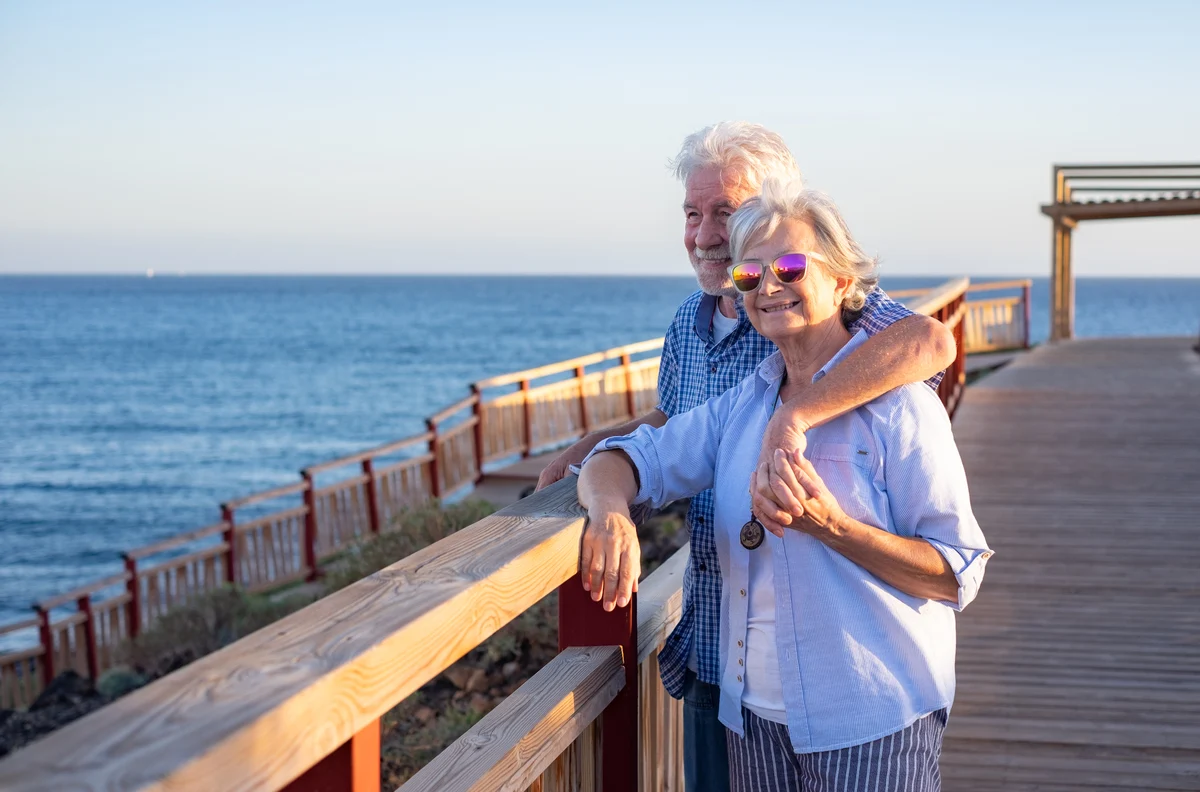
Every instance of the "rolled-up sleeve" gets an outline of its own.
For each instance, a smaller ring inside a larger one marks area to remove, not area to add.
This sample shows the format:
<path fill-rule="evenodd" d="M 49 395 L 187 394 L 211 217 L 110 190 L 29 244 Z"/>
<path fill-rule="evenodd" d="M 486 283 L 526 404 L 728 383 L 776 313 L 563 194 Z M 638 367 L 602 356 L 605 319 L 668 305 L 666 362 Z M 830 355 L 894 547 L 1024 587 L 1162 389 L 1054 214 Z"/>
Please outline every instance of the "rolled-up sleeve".
<path fill-rule="evenodd" d="M 977 595 L 988 559 L 993 555 L 971 508 L 967 479 L 946 412 L 937 397 L 922 386 L 905 386 L 906 392 L 897 399 L 883 440 L 885 447 L 885 477 L 892 519 L 898 534 L 926 539 L 946 559 L 958 581 L 957 603 L 946 603 L 958 610 L 965 608 Z"/>
<path fill-rule="evenodd" d="M 681 498 L 690 497 L 712 487 L 717 454 L 721 439 L 731 408 L 741 389 L 736 387 L 692 410 L 672 417 L 660 428 L 643 425 L 629 435 L 608 438 L 597 444 L 584 460 L 583 465 L 594 455 L 603 451 L 618 449 L 626 453 L 637 470 L 639 489 L 633 504 L 647 503 L 656 509 Z"/>

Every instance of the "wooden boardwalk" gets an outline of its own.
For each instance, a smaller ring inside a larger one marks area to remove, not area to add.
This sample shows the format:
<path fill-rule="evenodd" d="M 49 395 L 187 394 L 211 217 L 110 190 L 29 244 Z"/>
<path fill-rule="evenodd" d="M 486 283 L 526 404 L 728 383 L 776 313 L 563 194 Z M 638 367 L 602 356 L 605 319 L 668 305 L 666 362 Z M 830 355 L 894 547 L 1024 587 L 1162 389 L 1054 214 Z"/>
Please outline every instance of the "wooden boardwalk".
<path fill-rule="evenodd" d="M 1191 349 L 1195 339 L 1099 339 L 1067 342 L 1034 350 L 970 389 L 956 418 L 955 431 L 969 475 L 976 512 L 995 554 L 978 600 L 959 617 L 958 689 L 942 760 L 946 792 L 1124 790 L 1200 790 L 1200 356 Z"/>

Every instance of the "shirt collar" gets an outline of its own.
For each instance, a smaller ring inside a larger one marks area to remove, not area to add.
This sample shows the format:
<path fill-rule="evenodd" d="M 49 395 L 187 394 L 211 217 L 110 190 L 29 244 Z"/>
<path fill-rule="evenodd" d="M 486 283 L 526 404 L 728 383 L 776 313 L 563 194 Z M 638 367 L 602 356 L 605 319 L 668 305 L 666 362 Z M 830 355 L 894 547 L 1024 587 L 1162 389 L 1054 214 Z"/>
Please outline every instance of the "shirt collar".
<path fill-rule="evenodd" d="M 707 341 L 711 337 L 710 330 L 715 310 L 718 310 L 718 297 L 705 293 L 702 297 L 697 309 L 695 317 L 694 330 L 699 337 Z M 739 326 L 748 322 L 743 303 L 740 297 L 735 299 L 735 304 Z"/>
<path fill-rule="evenodd" d="M 781 352 L 776 351 L 765 359 L 757 368 L 758 379 L 761 387 L 776 387 L 785 370 L 785 363 Z M 863 330 L 859 330 L 851 338 L 813 377 L 813 383 L 818 381 L 859 347 L 868 340 L 868 334 Z"/>

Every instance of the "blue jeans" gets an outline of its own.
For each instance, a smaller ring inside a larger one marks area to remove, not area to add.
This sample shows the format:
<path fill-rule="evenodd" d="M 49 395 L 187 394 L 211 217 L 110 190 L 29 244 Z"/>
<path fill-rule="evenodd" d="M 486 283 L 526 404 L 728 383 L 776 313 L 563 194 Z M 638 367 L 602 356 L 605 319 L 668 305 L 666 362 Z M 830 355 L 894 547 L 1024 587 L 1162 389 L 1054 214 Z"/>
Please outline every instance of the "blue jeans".
<path fill-rule="evenodd" d="M 684 771 L 686 792 L 729 792 L 729 767 L 726 743 L 726 728 L 718 719 L 719 687 L 700 681 L 692 671 L 688 670 L 685 675 L 684 690 Z"/>

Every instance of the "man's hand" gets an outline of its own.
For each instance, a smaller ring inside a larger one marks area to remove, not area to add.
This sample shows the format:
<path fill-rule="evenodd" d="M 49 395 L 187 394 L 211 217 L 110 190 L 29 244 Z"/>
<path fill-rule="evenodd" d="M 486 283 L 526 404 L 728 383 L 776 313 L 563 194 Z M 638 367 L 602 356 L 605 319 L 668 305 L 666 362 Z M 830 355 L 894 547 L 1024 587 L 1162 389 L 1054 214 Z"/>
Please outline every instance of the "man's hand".
<path fill-rule="evenodd" d="M 803 454 L 807 446 L 805 434 L 809 426 L 799 415 L 797 411 L 784 404 L 776 411 L 767 426 L 760 450 L 759 460 L 751 480 L 751 507 L 755 515 L 767 530 L 780 537 L 784 529 L 803 513 L 796 498 L 789 494 L 789 488 L 781 477 L 780 468 L 775 461 L 776 451 L 781 451 L 787 459 Z"/>
<path fill-rule="evenodd" d="M 604 610 L 608 611 L 628 605 L 637 586 L 641 571 L 640 562 L 640 547 L 636 529 L 630 517 L 628 507 L 614 502 L 610 504 L 598 504 L 589 509 L 588 521 L 584 532 L 580 565 L 583 588 L 591 593 L 592 601 L 603 601 Z"/>
<path fill-rule="evenodd" d="M 537 485 L 535 490 L 541 490 L 562 479 L 568 474 L 570 465 L 580 465 L 597 442 L 588 436 L 586 436 L 570 446 L 547 465 L 540 474 Z"/>

